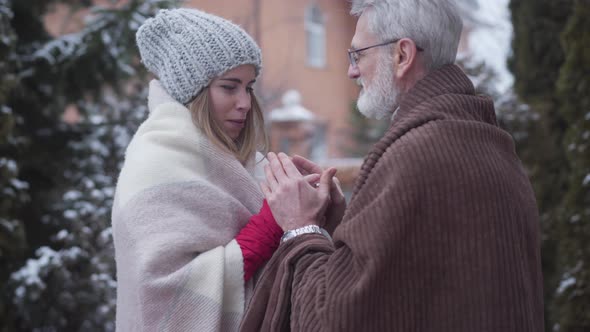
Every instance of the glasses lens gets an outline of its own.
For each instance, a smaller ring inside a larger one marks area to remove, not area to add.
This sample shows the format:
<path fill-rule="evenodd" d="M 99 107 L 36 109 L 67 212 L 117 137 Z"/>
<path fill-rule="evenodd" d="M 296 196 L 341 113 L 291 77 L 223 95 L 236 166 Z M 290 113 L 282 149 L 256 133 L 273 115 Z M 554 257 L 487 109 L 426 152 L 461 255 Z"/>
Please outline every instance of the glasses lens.
<path fill-rule="evenodd" d="M 351 66 L 356 67 L 356 53 L 354 51 L 350 51 L 349 49 L 348 53 L 349 61 L 351 65 Z"/>

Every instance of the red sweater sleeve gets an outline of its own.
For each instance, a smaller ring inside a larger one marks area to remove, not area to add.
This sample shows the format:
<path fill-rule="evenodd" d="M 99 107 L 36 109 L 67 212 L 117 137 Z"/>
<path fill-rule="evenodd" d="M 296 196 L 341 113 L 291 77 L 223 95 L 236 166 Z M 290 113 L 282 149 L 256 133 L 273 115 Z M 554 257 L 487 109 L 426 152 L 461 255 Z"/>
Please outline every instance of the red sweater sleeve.
<path fill-rule="evenodd" d="M 276 222 L 268 205 L 265 199 L 259 213 L 251 217 L 248 223 L 240 232 L 236 237 L 236 239 L 242 251 L 244 263 L 244 280 L 248 281 L 257 270 L 273 255 L 274 251 L 278 248 L 283 231 Z"/>

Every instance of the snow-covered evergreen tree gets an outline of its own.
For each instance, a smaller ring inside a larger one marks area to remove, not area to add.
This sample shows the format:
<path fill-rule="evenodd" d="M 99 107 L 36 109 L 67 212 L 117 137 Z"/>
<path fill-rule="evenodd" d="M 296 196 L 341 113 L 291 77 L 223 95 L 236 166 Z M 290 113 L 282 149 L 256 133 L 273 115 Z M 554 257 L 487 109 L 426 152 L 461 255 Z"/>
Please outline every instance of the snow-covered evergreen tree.
<path fill-rule="evenodd" d="M 513 54 L 510 64 L 515 77 L 515 89 L 518 95 L 538 116 L 536 123 L 528 129 L 531 138 L 523 148 L 526 152 L 524 162 L 532 172 L 532 179 L 540 210 L 543 229 L 543 270 L 545 285 L 546 331 L 590 331 L 590 251 L 587 244 L 590 239 L 590 144 L 590 96 L 587 92 L 589 86 L 590 54 L 587 49 L 590 36 L 590 3 L 584 0 L 548 1 L 522 0 L 511 0 L 510 5 L 514 29 Z"/>
<path fill-rule="evenodd" d="M 14 32 L 14 59 L 20 65 L 13 71 L 18 82 L 7 97 L 6 103 L 2 102 L 2 112 L 15 119 L 14 134 L 0 133 L 0 147 L 4 152 L 3 138 L 20 134 L 22 146 L 15 150 L 13 159 L 1 157 L 0 170 L 4 159 L 12 173 L 11 178 L 0 171 L 1 182 L 18 185 L 25 195 L 28 183 L 31 199 L 21 205 L 11 220 L 24 220 L 29 258 L 4 273 L 10 277 L 0 308 L 9 308 L 2 317 L 3 331 L 22 330 L 67 331 L 110 331 L 114 329 L 115 285 L 114 259 L 110 226 L 110 214 L 116 178 L 122 162 L 124 148 L 140 122 L 147 114 L 145 73 L 139 64 L 135 42 L 135 32 L 142 22 L 161 8 L 177 4 L 171 0 L 148 0 L 112 1 L 112 6 L 105 8 L 92 7 L 85 25 L 79 32 L 57 37 L 48 35 L 42 18 L 54 2 L 77 6 L 75 10 L 91 7 L 91 1 L 0 0 L 0 11 L 8 13 L 9 26 Z M 81 116 L 77 120 L 68 124 L 61 119 L 66 108 Z M 2 232 L 3 223 L 0 227 L 0 241 L 4 241 L 4 234 L 19 234 L 16 226 L 11 233 Z M 1 218 L 5 219 L 4 203 L 9 201 L 2 195 Z M 0 84 L 0 93 L 7 85 L 3 75 Z M 22 180 L 17 178 L 16 165 L 20 167 Z M 5 68 L 2 60 L 0 70 Z M 13 249 L 19 246 L 8 244 Z"/>
<path fill-rule="evenodd" d="M 18 82 L 15 70 L 17 63 L 15 55 L 16 35 L 10 23 L 14 15 L 7 0 L 0 0 L 0 147 L 0 278 L 0 321 L 9 323 L 11 318 L 9 299 L 5 286 L 10 273 L 22 260 L 25 250 L 24 226 L 22 220 L 19 220 L 16 213 L 18 208 L 26 203 L 28 199 L 28 184 L 19 178 L 19 169 L 17 160 L 15 160 L 20 140 L 14 131 L 16 122 L 21 120 L 7 103 L 8 96 Z M 15 328 L 7 325 L 6 330 Z"/>
<path fill-rule="evenodd" d="M 29 259 L 24 267 L 13 273 L 12 279 L 15 289 L 13 304 L 17 307 L 27 328 L 46 328 L 55 327 L 59 330 L 114 331 L 115 293 L 116 281 L 110 219 L 114 190 L 124 151 L 134 131 L 147 114 L 146 104 L 147 92 L 144 84 L 129 83 L 128 91 L 132 95 L 122 98 L 107 90 L 99 102 L 82 102 L 77 106 L 87 115 L 76 127 L 82 139 L 69 142 L 72 158 L 63 168 L 69 187 L 64 193 L 61 201 L 55 202 L 46 221 L 59 230 L 53 235 L 49 246 L 43 246 L 37 249 L 35 258 Z"/>
<path fill-rule="evenodd" d="M 562 267 L 560 284 L 556 292 L 556 310 L 553 315 L 556 319 L 556 331 L 590 331 L 590 248 L 588 244 L 590 237 L 590 97 L 588 93 L 590 86 L 590 1 L 573 0 L 572 13 L 569 17 L 561 34 L 561 44 L 565 54 L 564 62 L 559 72 L 556 91 L 560 101 L 559 113 L 563 116 L 567 124 L 564 136 L 563 148 L 566 152 L 567 159 L 570 165 L 570 171 L 568 175 L 568 189 L 564 196 L 561 208 L 562 220 L 559 228 L 560 242 L 560 263 Z"/>

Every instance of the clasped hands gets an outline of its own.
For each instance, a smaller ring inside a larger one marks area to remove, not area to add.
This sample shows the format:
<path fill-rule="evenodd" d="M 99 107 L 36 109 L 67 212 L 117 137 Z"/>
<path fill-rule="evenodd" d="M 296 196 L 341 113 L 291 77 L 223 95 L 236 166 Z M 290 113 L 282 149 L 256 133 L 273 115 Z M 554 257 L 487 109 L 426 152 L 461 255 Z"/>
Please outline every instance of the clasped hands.
<path fill-rule="evenodd" d="M 291 159 L 284 153 L 275 154 L 271 152 L 267 155 L 269 163 L 264 167 L 266 182 L 261 183 L 261 187 L 275 219 L 283 231 L 295 229 L 308 225 L 316 225 L 325 228 L 330 234 L 340 222 L 344 214 L 346 202 L 337 178 L 335 176 L 336 168 L 323 169 L 316 164 L 300 156 L 295 156 Z"/>

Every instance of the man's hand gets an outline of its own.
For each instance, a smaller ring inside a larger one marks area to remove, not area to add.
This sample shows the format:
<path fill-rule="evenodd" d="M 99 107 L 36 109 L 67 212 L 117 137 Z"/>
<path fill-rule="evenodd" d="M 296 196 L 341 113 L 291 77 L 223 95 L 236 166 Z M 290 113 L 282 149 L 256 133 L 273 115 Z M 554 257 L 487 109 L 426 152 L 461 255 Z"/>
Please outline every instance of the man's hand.
<path fill-rule="evenodd" d="M 330 184 L 330 203 L 328 206 L 325 217 L 326 217 L 326 222 L 324 227 L 331 235 L 334 230 L 340 223 L 344 215 L 346 208 L 346 200 L 340 185 L 338 178 L 334 177 Z M 325 171 L 320 166 L 307 159 L 297 155 L 292 158 L 293 163 L 301 173 L 305 175 L 320 174 Z"/>
<path fill-rule="evenodd" d="M 298 170 L 289 157 L 283 153 L 276 154 L 271 152 L 268 155 L 269 164 L 265 166 L 265 174 L 267 183 L 262 183 L 261 187 L 273 214 L 274 218 L 284 231 L 295 229 L 308 225 L 321 225 L 327 208 L 329 203 L 330 184 L 337 169 L 331 168 L 321 172 L 319 180 L 319 187 L 315 188 L 308 181 Z"/>

